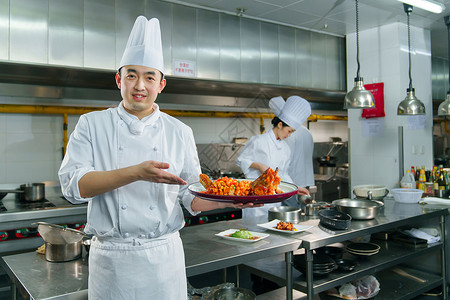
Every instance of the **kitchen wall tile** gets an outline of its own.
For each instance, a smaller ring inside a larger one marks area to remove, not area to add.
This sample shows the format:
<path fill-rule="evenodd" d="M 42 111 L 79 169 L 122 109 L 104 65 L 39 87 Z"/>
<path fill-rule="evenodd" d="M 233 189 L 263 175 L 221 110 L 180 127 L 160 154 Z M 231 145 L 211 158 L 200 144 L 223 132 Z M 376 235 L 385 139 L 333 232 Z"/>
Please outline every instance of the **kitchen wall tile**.
<path fill-rule="evenodd" d="M 37 161 L 56 159 L 61 157 L 61 155 L 57 156 L 57 151 L 61 151 L 61 149 L 56 149 L 57 139 L 60 139 L 55 135 L 50 133 L 48 134 L 23 134 L 19 133 L 17 134 L 9 134 L 7 139 L 6 152 L 6 157 L 9 162 L 24 162 L 33 163 Z"/>
<path fill-rule="evenodd" d="M 57 172 L 61 163 L 54 161 L 46 161 L 42 160 L 40 161 L 36 161 L 31 164 L 28 162 L 7 162 L 5 165 L 5 169 L 7 173 L 7 183 L 16 183 L 18 184 L 30 182 L 53 181 L 58 181 Z"/>

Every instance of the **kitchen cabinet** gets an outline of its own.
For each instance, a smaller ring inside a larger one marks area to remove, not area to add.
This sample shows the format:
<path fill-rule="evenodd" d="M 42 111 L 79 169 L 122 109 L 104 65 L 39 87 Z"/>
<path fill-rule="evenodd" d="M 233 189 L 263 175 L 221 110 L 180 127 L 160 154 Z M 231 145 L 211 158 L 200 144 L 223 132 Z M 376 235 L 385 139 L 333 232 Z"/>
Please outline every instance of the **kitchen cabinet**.
<path fill-rule="evenodd" d="M 362 221 L 353 220 L 350 229 L 340 232 L 326 232 L 319 228 L 319 220 L 305 218 L 301 225 L 314 225 L 309 231 L 291 235 L 302 241 L 301 249 L 296 252 L 305 252 L 307 261 L 307 273 L 302 275 L 298 270 L 293 270 L 293 288 L 307 294 L 308 299 L 313 299 L 314 295 L 367 275 L 373 274 L 380 283 L 380 291 L 375 299 L 410 299 L 434 288 L 442 285 L 444 289 L 445 299 L 447 290 L 446 283 L 445 253 L 445 234 L 441 234 L 441 241 L 436 243 L 421 247 L 414 247 L 401 243 L 391 241 L 371 240 L 381 247 L 378 254 L 357 259 L 359 264 L 354 271 L 350 272 L 335 271 L 323 277 L 314 278 L 312 273 L 314 249 L 337 243 L 345 244 L 352 240 L 380 232 L 402 228 L 439 226 L 441 233 L 445 233 L 445 217 L 448 213 L 448 208 L 424 208 L 418 204 L 409 204 L 398 209 L 398 205 L 391 199 L 385 199 L 385 207 L 374 220 Z M 284 281 L 285 265 L 279 256 L 247 263 L 242 268 L 282 285 Z M 418 281 L 392 272 L 395 268 L 404 270 L 422 280 Z M 432 267 L 424 260 L 437 259 L 438 263 Z"/>

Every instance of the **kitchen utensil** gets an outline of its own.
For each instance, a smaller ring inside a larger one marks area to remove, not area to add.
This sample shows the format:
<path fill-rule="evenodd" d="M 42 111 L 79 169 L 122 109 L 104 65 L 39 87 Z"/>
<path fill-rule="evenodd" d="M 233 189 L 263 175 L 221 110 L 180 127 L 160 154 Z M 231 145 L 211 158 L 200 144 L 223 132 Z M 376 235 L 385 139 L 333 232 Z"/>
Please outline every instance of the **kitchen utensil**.
<path fill-rule="evenodd" d="M 82 241 L 82 243 L 87 253 L 89 253 L 91 244 L 91 239 L 86 239 Z"/>
<path fill-rule="evenodd" d="M 66 228 L 59 225 L 42 222 L 37 222 L 33 224 L 38 224 L 38 231 L 41 236 L 45 242 L 55 245 L 69 244 L 76 243 L 82 240 L 85 235 L 86 234 L 76 229 Z"/>
<path fill-rule="evenodd" d="M 308 216 L 317 216 L 319 212 L 321 209 L 321 205 L 316 203 L 310 203 L 305 206 L 305 214 Z"/>
<path fill-rule="evenodd" d="M 321 276 L 326 275 L 331 272 L 337 269 L 337 266 L 334 260 L 330 257 L 326 255 L 313 254 L 313 275 L 317 276 Z M 304 274 L 306 274 L 306 257 L 304 253 L 299 255 L 294 255 L 293 260 L 293 266 L 298 270 Z"/>
<path fill-rule="evenodd" d="M 379 211 L 384 205 L 384 203 L 380 201 L 371 200 L 363 199 L 340 199 L 332 202 L 334 204 L 335 204 L 338 211 L 349 214 L 353 219 L 360 220 L 366 220 L 375 218 Z"/>
<path fill-rule="evenodd" d="M 19 194 L 20 201 L 21 200 L 23 200 L 29 202 L 39 201 L 44 199 L 45 197 L 45 184 L 43 183 L 28 183 L 20 185 L 20 189 L 12 190 L 0 190 L 0 200 L 4 198 L 8 193 L 15 193 Z"/>
<path fill-rule="evenodd" d="M 73 243 L 57 244 L 53 244 L 46 242 L 45 245 L 45 260 L 52 262 L 62 262 L 69 261 L 77 259 L 81 257 L 82 249 L 82 240 Z"/>
<path fill-rule="evenodd" d="M 356 268 L 357 264 L 357 262 L 353 260 L 349 259 L 336 259 L 335 261 L 339 269 L 347 272 L 352 271 Z"/>
<path fill-rule="evenodd" d="M 330 228 L 334 229 L 343 230 L 347 229 L 350 225 L 352 217 L 349 214 L 337 211 L 338 210 L 331 209 L 329 210 L 320 210 L 318 214 L 320 219 L 320 224 L 322 224 Z"/>
<path fill-rule="evenodd" d="M 226 287 L 228 288 L 222 288 L 216 291 L 213 295 L 213 300 L 238 300 L 236 299 L 243 300 L 252 300 L 256 299 L 256 294 L 252 291 L 247 289 L 236 287 L 231 287 L 233 288 Z"/>
<path fill-rule="evenodd" d="M 417 189 L 413 189 L 395 188 L 396 189 L 391 189 L 391 193 L 392 193 L 396 202 L 403 203 L 418 203 L 421 199 L 422 195 L 424 191 L 422 190 Z"/>
<path fill-rule="evenodd" d="M 268 220 L 271 221 L 275 219 L 277 219 L 283 221 L 292 223 L 296 223 L 300 222 L 301 214 L 301 209 L 295 207 L 287 206 L 279 206 L 277 207 L 271 207 L 268 212 Z"/>
<path fill-rule="evenodd" d="M 344 249 L 341 247 L 326 246 L 324 247 L 323 247 L 315 249 L 315 251 L 317 254 L 326 255 L 330 257 L 336 261 L 337 259 L 341 259 L 343 255 Z"/>
<path fill-rule="evenodd" d="M 353 194 L 358 198 L 368 199 L 371 200 L 382 200 L 389 192 L 389 190 L 385 187 L 387 186 L 375 185 L 358 185 L 353 188 Z"/>
<path fill-rule="evenodd" d="M 395 268 L 393 268 L 392 271 L 402 276 L 412 279 L 421 283 L 425 283 L 427 281 L 423 279 L 415 276 L 408 273 L 404 270 L 397 267 Z"/>
<path fill-rule="evenodd" d="M 372 243 L 352 243 L 346 246 L 346 248 L 347 252 L 354 255 L 361 256 L 370 256 L 378 253 L 381 247 L 377 245 Z"/>

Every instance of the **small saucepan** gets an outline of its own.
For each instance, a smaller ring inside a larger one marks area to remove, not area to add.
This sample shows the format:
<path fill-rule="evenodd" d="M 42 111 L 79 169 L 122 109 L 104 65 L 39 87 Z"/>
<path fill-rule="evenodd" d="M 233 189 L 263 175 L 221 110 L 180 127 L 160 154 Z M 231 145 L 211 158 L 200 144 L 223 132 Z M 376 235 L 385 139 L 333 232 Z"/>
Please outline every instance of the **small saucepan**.
<path fill-rule="evenodd" d="M 31 202 L 43 200 L 45 197 L 45 184 L 43 183 L 28 183 L 20 185 L 20 189 L 12 190 L 0 190 L 0 200 L 4 198 L 8 193 L 16 193 L 19 195 L 19 199 L 27 202 Z"/>

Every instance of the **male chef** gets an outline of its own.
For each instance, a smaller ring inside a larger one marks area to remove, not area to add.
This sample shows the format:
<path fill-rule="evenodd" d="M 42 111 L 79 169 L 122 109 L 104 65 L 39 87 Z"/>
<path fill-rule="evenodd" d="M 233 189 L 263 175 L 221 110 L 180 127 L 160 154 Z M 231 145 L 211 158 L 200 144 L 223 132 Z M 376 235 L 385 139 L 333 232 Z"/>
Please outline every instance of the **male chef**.
<path fill-rule="evenodd" d="M 88 203 L 87 222 L 85 231 L 93 236 L 89 260 L 89 299 L 169 299 L 178 300 L 187 298 L 187 288 L 183 247 L 178 231 L 185 225 L 180 201 L 193 216 L 203 210 L 209 210 L 229 206 L 241 208 L 253 205 L 231 205 L 194 198 L 188 191 L 186 184 L 199 181 L 200 167 L 192 130 L 180 121 L 160 111 L 155 99 L 165 86 L 163 57 L 159 21 L 139 16 L 134 24 L 116 76 L 116 83 L 121 92 L 122 100 L 118 107 L 86 114 L 81 116 L 70 138 L 65 156 L 58 172 L 63 194 L 71 203 Z"/>

